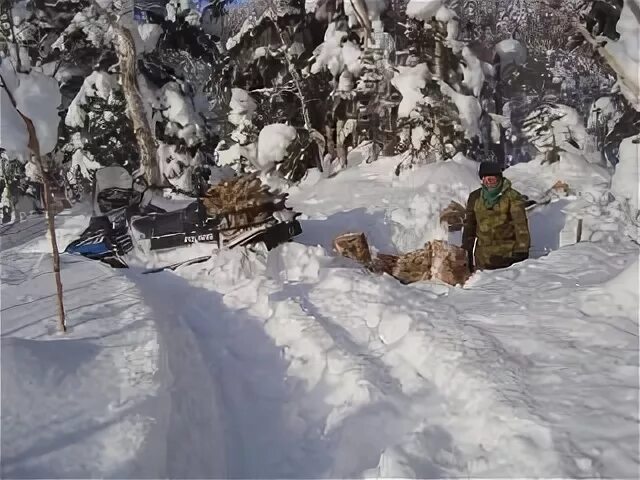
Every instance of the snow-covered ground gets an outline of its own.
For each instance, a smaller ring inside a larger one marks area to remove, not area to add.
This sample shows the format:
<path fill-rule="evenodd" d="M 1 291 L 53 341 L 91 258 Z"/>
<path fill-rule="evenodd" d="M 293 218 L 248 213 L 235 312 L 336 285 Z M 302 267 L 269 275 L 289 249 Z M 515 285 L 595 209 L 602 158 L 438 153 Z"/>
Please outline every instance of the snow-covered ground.
<path fill-rule="evenodd" d="M 619 203 L 604 203 L 610 183 L 609 171 L 568 153 L 559 164 L 543 167 L 534 162 L 509 169 L 506 174 L 522 192 L 536 199 L 558 180 L 567 181 L 576 193 L 536 209 L 529 215 L 533 239 L 532 259 L 501 271 L 476 273 L 463 288 L 430 283 L 402 285 L 391 277 L 374 275 L 331 252 L 332 238 L 347 231 L 364 231 L 375 249 L 390 253 L 418 248 L 428 240 L 448 237 L 436 219 L 451 199 L 463 203 L 477 184 L 476 165 L 461 157 L 393 176 L 399 157 L 351 167 L 328 179 L 312 173 L 292 192 L 288 203 L 303 214 L 303 234 L 268 253 L 260 248 L 228 250 L 204 263 L 178 269 L 175 273 L 140 274 L 141 259 L 131 257 L 132 269 L 120 271 L 74 257 L 65 260 L 63 270 L 70 334 L 55 335 L 54 296 L 44 234 L 24 243 L 9 242 L 2 253 L 2 474 L 8 476 L 140 476 L 260 478 L 451 477 L 636 477 L 638 466 L 638 247 L 629 237 L 629 224 Z M 63 246 L 86 226 L 89 218 L 80 214 L 59 216 L 59 237 Z M 573 242 L 572 206 L 582 206 L 583 242 Z M 146 264 L 202 254 L 201 246 L 147 260 Z"/>

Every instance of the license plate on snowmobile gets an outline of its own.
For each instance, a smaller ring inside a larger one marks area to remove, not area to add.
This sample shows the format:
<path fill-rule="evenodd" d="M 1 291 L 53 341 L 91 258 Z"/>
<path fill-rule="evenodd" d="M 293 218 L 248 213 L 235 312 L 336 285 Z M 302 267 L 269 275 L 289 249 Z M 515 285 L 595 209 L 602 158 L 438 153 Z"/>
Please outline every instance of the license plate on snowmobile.
<path fill-rule="evenodd" d="M 180 246 L 203 242 L 217 242 L 218 238 L 218 234 L 214 232 L 205 233 L 187 232 L 189 233 L 181 232 L 150 238 L 150 244 L 151 250 L 157 250 L 171 248 L 175 248 Z"/>

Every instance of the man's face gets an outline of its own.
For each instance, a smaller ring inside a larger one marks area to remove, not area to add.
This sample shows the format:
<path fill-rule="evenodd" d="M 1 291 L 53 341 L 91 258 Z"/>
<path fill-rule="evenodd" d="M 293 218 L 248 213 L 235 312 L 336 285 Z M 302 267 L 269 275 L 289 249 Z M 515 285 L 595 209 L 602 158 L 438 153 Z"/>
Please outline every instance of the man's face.
<path fill-rule="evenodd" d="M 489 188 L 493 188 L 497 186 L 498 185 L 500 181 L 500 177 L 496 176 L 484 176 L 482 179 L 482 184 L 487 187 Z"/>

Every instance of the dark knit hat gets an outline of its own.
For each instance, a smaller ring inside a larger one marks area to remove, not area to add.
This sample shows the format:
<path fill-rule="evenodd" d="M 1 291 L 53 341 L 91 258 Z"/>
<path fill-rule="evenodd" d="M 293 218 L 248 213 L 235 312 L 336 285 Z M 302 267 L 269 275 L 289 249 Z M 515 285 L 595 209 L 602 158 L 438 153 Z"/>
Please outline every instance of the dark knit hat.
<path fill-rule="evenodd" d="M 478 173 L 480 178 L 487 176 L 502 176 L 502 169 L 498 163 L 491 161 L 483 161 L 480 165 Z"/>

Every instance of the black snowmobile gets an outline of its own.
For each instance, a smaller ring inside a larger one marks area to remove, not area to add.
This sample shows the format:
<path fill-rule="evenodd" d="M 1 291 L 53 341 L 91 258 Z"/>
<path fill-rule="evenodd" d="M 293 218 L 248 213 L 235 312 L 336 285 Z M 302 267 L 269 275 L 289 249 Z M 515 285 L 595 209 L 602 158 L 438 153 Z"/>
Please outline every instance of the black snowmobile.
<path fill-rule="evenodd" d="M 217 249 L 263 243 L 269 250 L 301 233 L 301 227 L 296 218 L 299 214 L 286 208 L 270 211 L 255 222 L 240 224 L 230 222 L 227 215 L 210 215 L 200 198 L 190 198 L 186 207 L 173 210 L 168 209 L 180 203 L 169 200 L 157 201 L 150 190 L 137 187 L 132 177 L 122 166 L 110 166 L 96 171 L 93 198 L 94 214 L 87 229 L 64 252 L 79 254 L 102 261 L 114 267 L 128 267 L 122 256 L 137 247 L 144 252 L 170 249 L 197 243 L 211 243 Z"/>

